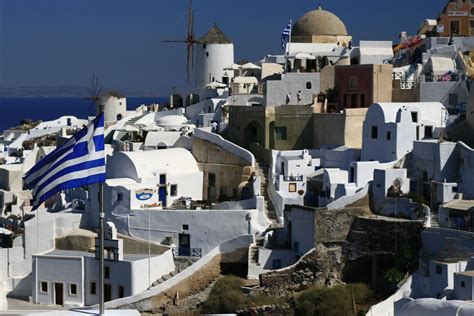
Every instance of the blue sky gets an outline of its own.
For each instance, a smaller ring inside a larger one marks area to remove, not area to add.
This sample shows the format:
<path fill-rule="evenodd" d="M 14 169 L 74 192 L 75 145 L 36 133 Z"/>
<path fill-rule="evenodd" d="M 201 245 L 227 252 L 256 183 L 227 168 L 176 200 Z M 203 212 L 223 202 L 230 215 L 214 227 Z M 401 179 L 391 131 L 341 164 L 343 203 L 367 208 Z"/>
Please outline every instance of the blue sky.
<path fill-rule="evenodd" d="M 166 39 L 181 39 L 185 37 L 187 0 L 0 0 L 0 85 L 12 86 L 31 85 L 87 85 L 92 72 L 97 74 L 104 86 L 126 91 L 153 91 L 165 96 L 170 87 L 186 85 L 185 60 L 186 62 L 185 45 L 161 43 Z M 399 32 L 403 30 L 414 33 L 424 18 L 436 18 L 448 0 L 326 0 L 320 1 L 306 0 L 194 0 L 196 36 L 202 36 L 215 22 L 234 42 L 236 59 L 258 60 L 268 53 L 280 53 L 280 33 L 290 19 L 296 20 L 306 12 L 317 7 L 321 1 L 323 8 L 337 14 L 345 23 L 356 44 L 360 39 L 373 40 L 397 40 Z"/>

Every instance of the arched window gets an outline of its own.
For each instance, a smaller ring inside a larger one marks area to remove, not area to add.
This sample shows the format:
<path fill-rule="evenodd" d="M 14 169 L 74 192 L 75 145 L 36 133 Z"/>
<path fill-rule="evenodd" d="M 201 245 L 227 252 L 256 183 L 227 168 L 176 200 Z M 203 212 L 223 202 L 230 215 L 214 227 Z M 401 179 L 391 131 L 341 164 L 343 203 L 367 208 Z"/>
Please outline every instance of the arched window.
<path fill-rule="evenodd" d="M 358 88 L 358 81 L 357 77 L 353 76 L 351 76 L 350 79 L 349 84 L 349 88 L 352 90 L 357 90 Z"/>

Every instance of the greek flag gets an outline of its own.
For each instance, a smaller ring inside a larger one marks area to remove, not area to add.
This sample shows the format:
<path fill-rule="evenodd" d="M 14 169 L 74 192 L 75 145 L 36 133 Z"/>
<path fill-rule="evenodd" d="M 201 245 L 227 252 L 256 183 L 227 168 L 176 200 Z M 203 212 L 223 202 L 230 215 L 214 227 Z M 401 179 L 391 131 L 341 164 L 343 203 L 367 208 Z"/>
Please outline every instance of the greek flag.
<path fill-rule="evenodd" d="M 290 21 L 289 23 L 284 29 L 282 33 L 281 40 L 282 49 L 286 48 L 285 47 L 285 44 L 290 41 L 291 32 L 292 28 L 292 22 Z"/>
<path fill-rule="evenodd" d="M 65 143 L 43 158 L 26 173 L 23 178 L 25 189 L 32 189 L 33 199 L 33 210 L 37 209 L 42 203 L 60 191 L 106 181 L 105 164 L 104 137 L 104 118 L 103 113 L 98 116 L 84 128 L 75 134 Z"/>

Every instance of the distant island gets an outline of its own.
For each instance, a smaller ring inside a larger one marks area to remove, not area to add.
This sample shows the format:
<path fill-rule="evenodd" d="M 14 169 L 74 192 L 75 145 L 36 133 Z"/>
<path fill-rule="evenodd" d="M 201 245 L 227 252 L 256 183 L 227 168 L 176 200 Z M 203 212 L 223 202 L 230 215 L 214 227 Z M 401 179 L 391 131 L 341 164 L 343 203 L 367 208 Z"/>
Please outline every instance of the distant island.
<path fill-rule="evenodd" d="M 0 86 L 0 96 L 3 97 L 74 97 L 88 97 L 88 88 L 83 86 L 66 85 L 60 86 L 16 86 L 18 87 L 4 86 Z M 123 94 L 127 96 L 153 97 L 161 94 L 155 90 L 139 90 L 128 89 L 124 90 L 118 90 Z M 111 89 L 103 87 L 102 91 L 110 90 Z"/>

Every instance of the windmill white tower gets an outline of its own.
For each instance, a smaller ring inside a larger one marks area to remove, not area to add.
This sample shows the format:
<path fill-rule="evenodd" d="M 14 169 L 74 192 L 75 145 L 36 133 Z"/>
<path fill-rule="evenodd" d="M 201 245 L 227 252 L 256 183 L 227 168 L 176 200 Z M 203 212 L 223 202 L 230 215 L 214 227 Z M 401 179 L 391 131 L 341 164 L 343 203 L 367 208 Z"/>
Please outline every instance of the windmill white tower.
<path fill-rule="evenodd" d="M 225 70 L 223 69 L 234 63 L 234 46 L 232 42 L 215 24 L 203 37 L 196 41 L 196 65 L 195 69 L 196 81 L 196 87 L 201 88 L 212 82 L 222 82 Z"/>

